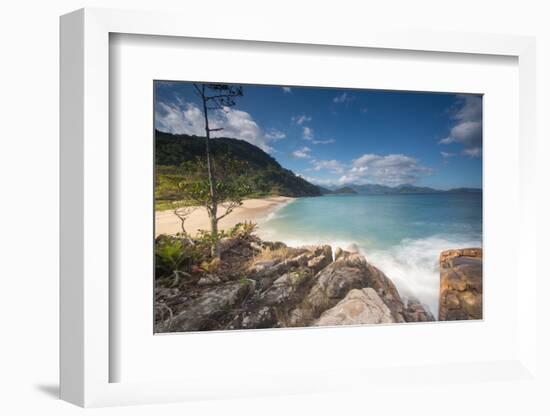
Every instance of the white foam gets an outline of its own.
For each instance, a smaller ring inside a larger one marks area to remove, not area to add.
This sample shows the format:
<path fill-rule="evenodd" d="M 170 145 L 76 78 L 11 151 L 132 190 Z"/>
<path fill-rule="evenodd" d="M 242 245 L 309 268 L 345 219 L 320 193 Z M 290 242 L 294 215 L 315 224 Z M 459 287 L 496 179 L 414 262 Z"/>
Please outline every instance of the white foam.
<path fill-rule="evenodd" d="M 384 250 L 377 250 L 364 253 L 369 262 L 381 270 L 392 280 L 403 297 L 414 296 L 429 309 L 432 314 L 437 317 L 439 306 L 439 255 L 443 250 L 471 247 L 480 247 L 482 242 L 458 237 L 436 236 L 419 239 L 410 239 L 404 240 L 399 244 Z"/>
<path fill-rule="evenodd" d="M 361 254 L 365 255 L 367 261 L 381 270 L 393 281 L 403 298 L 416 297 L 437 318 L 439 306 L 439 254 L 445 250 L 472 247 L 481 247 L 481 240 L 459 235 L 435 235 L 428 237 L 416 239 L 406 239 L 395 245 L 384 249 L 375 249 L 369 248 L 365 241 L 341 240 L 330 240 L 317 235 L 310 235 L 291 238 L 287 238 L 278 230 L 266 227 L 259 230 L 260 237 L 267 241 L 281 241 L 291 247 L 297 247 L 311 245 L 330 245 L 334 252 L 337 247 L 347 250 L 351 247 L 358 246 Z"/>

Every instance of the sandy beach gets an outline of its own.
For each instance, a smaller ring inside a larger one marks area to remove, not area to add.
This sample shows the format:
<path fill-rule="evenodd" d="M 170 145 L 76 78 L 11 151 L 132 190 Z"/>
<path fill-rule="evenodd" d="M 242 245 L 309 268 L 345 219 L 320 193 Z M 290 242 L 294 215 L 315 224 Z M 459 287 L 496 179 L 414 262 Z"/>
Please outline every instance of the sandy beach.
<path fill-rule="evenodd" d="M 255 199 L 248 199 L 243 201 L 243 204 L 226 217 L 219 221 L 219 229 L 227 229 L 240 222 L 248 221 L 259 222 L 267 217 L 272 212 L 293 200 L 295 198 L 280 196 Z M 180 220 L 169 210 L 156 212 L 155 219 L 155 236 L 162 234 L 174 234 L 181 231 Z M 189 216 L 185 223 L 186 230 L 190 235 L 195 235 L 199 229 L 209 230 L 210 226 L 208 216 L 204 207 L 199 207 Z"/>

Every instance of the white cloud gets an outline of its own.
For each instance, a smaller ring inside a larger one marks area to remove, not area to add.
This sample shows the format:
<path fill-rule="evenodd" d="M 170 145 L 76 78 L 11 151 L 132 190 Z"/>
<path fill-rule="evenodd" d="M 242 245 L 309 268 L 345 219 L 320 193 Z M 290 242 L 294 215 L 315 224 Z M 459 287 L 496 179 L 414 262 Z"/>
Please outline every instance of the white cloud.
<path fill-rule="evenodd" d="M 163 102 L 159 102 L 156 107 L 155 116 L 155 125 L 157 129 L 174 134 L 205 135 L 204 119 L 202 113 L 199 108 L 194 105 L 189 103 L 185 104 L 168 104 Z"/>
<path fill-rule="evenodd" d="M 339 95 L 335 96 L 333 99 L 333 103 L 338 104 L 340 104 L 348 102 L 352 100 L 352 97 L 346 92 L 344 92 Z"/>
<path fill-rule="evenodd" d="M 264 132 L 248 112 L 227 107 L 222 110 L 209 112 L 210 128 L 223 128 L 223 130 L 212 132 L 212 137 L 228 137 L 244 140 L 259 147 L 268 153 L 273 151 L 270 142 L 282 139 L 287 135 L 275 129 L 268 129 Z M 179 101 L 175 103 L 158 102 L 155 111 L 155 127 L 159 130 L 175 134 L 185 134 L 201 136 L 205 136 L 203 112 L 195 104 Z"/>
<path fill-rule="evenodd" d="M 310 154 L 309 154 L 311 151 L 311 149 L 307 147 L 303 147 L 303 148 L 297 150 L 291 153 L 291 156 L 297 159 L 311 158 Z"/>
<path fill-rule="evenodd" d="M 412 157 L 401 154 L 380 155 L 374 154 L 365 154 L 358 158 L 353 160 L 348 165 L 336 160 L 311 160 L 313 167 L 307 171 L 324 172 L 331 174 L 337 174 L 340 176 L 334 177 L 327 177 L 319 178 L 304 176 L 304 178 L 313 183 L 324 186 L 342 186 L 349 185 L 378 184 L 390 186 L 396 186 L 406 184 L 414 184 L 424 177 L 428 176 L 432 173 L 432 169 L 424 166 L 419 165 L 418 161 Z"/>
<path fill-rule="evenodd" d="M 321 140 L 317 140 L 313 139 L 310 141 L 314 144 L 328 144 L 335 143 L 335 140 L 333 139 Z"/>
<path fill-rule="evenodd" d="M 313 168 L 310 170 L 316 171 L 327 170 L 333 173 L 343 173 L 344 169 L 344 165 L 336 160 L 312 160 Z"/>
<path fill-rule="evenodd" d="M 283 132 L 274 128 L 268 128 L 265 133 L 265 137 L 269 140 L 271 140 L 275 141 L 280 140 L 286 138 L 286 134 Z"/>
<path fill-rule="evenodd" d="M 310 127 L 303 124 L 308 123 L 313 119 L 311 117 L 304 114 L 301 115 L 293 116 L 291 118 L 291 122 L 297 125 L 302 126 L 302 139 L 309 141 L 313 144 L 330 144 L 335 142 L 335 140 L 331 138 L 322 140 L 314 139 L 314 130 Z"/>
<path fill-rule="evenodd" d="M 310 141 L 313 140 L 314 135 L 313 130 L 312 128 L 306 126 L 304 127 L 303 128 L 303 139 L 306 140 Z"/>
<path fill-rule="evenodd" d="M 450 144 L 455 143 L 460 144 L 465 147 L 463 154 L 472 157 L 476 154 L 481 155 L 482 139 L 482 97 L 474 95 L 459 95 L 455 106 L 451 111 L 452 117 L 454 124 L 451 128 L 448 136 L 439 141 L 440 144 Z"/>
<path fill-rule="evenodd" d="M 471 158 L 473 158 L 480 157 L 482 154 L 482 150 L 480 147 L 477 147 L 473 148 L 468 148 L 463 150 L 462 154 Z"/>
<path fill-rule="evenodd" d="M 286 93 L 291 93 L 292 91 L 293 90 L 289 87 L 282 87 L 283 92 Z"/>
<path fill-rule="evenodd" d="M 441 153 L 440 151 L 442 157 L 446 159 L 452 157 L 456 156 L 456 153 L 448 152 L 441 151 Z"/>
<path fill-rule="evenodd" d="M 302 125 L 303 124 L 311 121 L 312 119 L 311 117 L 304 114 L 300 115 L 291 117 L 291 121 L 296 124 L 298 125 Z"/>
<path fill-rule="evenodd" d="M 322 178 L 318 178 L 300 174 L 297 175 L 311 183 L 322 186 L 333 186 L 338 185 L 338 180 Z"/>
<path fill-rule="evenodd" d="M 373 154 L 366 154 L 352 161 L 351 168 L 347 170 L 345 174 L 338 179 L 340 184 L 368 184 L 368 183 L 392 186 L 396 186 L 404 184 L 413 184 L 423 177 L 430 175 L 432 171 L 430 168 L 419 165 L 417 160 L 411 157 L 401 154 L 392 154 L 384 156 Z"/>

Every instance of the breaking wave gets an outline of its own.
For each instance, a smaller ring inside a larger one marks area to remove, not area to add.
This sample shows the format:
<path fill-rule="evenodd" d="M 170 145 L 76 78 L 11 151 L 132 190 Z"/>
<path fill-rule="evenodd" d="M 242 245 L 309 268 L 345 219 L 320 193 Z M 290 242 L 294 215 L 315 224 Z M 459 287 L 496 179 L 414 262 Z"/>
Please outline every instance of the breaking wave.
<path fill-rule="evenodd" d="M 437 317 L 439 305 L 439 254 L 445 250 L 481 246 L 481 241 L 466 238 L 458 236 L 454 237 L 434 235 L 430 237 L 418 239 L 405 239 L 399 244 L 383 250 L 376 250 L 364 253 L 369 262 L 381 270 L 392 280 L 403 297 L 414 296 Z"/>

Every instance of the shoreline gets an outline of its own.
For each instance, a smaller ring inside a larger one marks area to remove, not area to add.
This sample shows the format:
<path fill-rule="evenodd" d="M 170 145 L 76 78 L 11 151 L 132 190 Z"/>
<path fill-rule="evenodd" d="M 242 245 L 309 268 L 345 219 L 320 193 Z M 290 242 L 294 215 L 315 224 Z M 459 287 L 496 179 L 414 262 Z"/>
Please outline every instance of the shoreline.
<path fill-rule="evenodd" d="M 292 197 L 278 196 L 243 200 L 243 204 L 239 207 L 235 208 L 233 212 L 219 222 L 219 230 L 228 229 L 240 222 L 251 221 L 259 224 L 272 213 L 296 199 Z M 173 235 L 180 231 L 180 220 L 175 216 L 171 210 L 155 211 L 155 238 L 162 234 L 166 234 Z M 191 213 L 185 222 L 186 231 L 192 236 L 196 236 L 199 229 L 209 230 L 210 225 L 207 213 L 204 207 L 198 207 L 195 211 Z"/>

